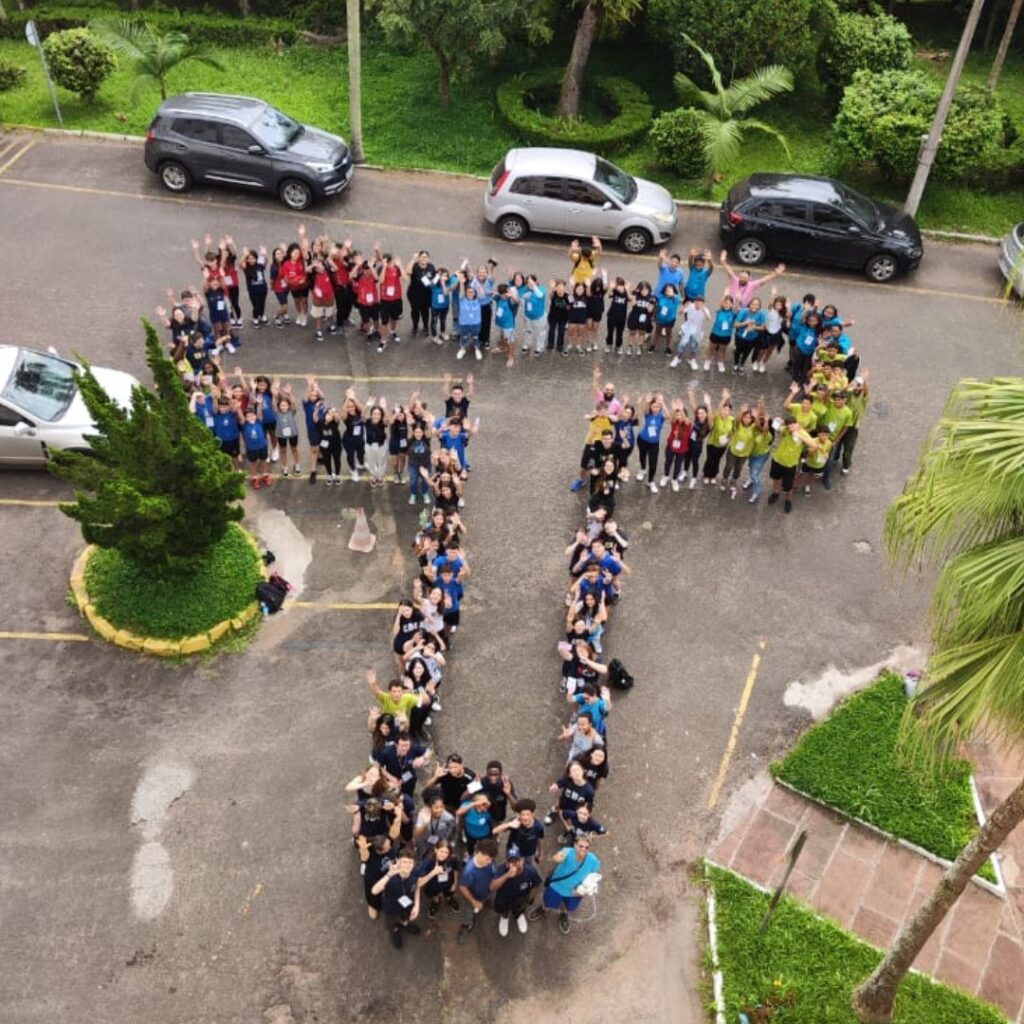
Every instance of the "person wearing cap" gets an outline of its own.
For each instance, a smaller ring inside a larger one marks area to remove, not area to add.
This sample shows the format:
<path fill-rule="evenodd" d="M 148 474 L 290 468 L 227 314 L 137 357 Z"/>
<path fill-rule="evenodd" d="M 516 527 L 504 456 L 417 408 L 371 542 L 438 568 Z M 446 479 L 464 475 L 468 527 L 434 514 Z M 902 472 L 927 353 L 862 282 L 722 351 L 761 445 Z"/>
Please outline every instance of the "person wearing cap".
<path fill-rule="evenodd" d="M 513 844 L 507 848 L 505 864 L 499 868 L 495 880 L 496 887 L 493 891 L 493 906 L 499 917 L 498 930 L 501 937 L 507 937 L 510 929 L 509 923 L 511 918 L 515 918 L 517 929 L 522 935 L 528 931 L 527 912 L 537 890 L 541 884 L 541 878 L 535 867 L 525 859 L 519 847 Z"/>
<path fill-rule="evenodd" d="M 560 931 L 567 935 L 571 927 L 569 915 L 577 909 L 582 901 L 582 896 L 575 892 L 588 876 L 599 872 L 601 864 L 600 859 L 590 851 L 590 839 L 582 835 L 577 837 L 572 847 L 561 850 L 553 855 L 554 869 L 545 882 L 541 904 L 533 908 L 527 915 L 529 921 L 539 921 L 547 911 L 558 911 Z"/>

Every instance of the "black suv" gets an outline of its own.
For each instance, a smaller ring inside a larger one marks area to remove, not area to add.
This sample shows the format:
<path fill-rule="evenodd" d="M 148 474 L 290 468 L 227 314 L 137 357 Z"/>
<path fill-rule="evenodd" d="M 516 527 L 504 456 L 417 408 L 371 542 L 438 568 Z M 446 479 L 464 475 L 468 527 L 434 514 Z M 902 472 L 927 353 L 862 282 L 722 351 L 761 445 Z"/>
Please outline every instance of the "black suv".
<path fill-rule="evenodd" d="M 768 173 L 754 175 L 732 187 L 720 210 L 720 232 L 723 242 L 732 249 L 739 264 L 756 265 L 767 259 L 792 259 L 860 269 L 874 282 L 886 282 L 919 266 L 923 252 L 922 239 L 914 220 L 896 207 L 876 203 L 839 182 L 828 178 Z"/>
<path fill-rule="evenodd" d="M 354 171 L 350 151 L 342 138 L 299 123 L 260 99 L 222 94 L 188 93 L 167 99 L 160 105 L 146 135 L 145 164 L 171 192 L 183 192 L 195 181 L 274 193 L 290 208 L 303 211 L 315 200 L 339 193 L 350 183 Z"/>

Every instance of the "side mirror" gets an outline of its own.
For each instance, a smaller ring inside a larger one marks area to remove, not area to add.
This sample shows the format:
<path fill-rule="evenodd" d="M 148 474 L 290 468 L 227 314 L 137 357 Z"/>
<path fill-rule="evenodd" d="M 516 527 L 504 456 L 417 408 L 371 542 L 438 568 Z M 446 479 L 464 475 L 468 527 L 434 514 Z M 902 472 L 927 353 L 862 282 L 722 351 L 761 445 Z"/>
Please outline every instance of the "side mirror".
<path fill-rule="evenodd" d="M 610 200 L 604 202 L 602 206 L 603 211 L 609 211 L 614 208 L 614 204 Z"/>
<path fill-rule="evenodd" d="M 16 437 L 31 437 L 35 435 L 35 427 L 24 421 L 20 421 L 15 426 L 13 432 Z"/>
<path fill-rule="evenodd" d="M 59 351 L 53 346 L 51 345 L 47 347 L 47 352 L 51 355 L 55 356 L 59 356 Z"/>
<path fill-rule="evenodd" d="M 248 153 L 252 155 L 260 155 L 264 153 L 263 147 L 257 144 L 253 144 L 248 147 Z"/>

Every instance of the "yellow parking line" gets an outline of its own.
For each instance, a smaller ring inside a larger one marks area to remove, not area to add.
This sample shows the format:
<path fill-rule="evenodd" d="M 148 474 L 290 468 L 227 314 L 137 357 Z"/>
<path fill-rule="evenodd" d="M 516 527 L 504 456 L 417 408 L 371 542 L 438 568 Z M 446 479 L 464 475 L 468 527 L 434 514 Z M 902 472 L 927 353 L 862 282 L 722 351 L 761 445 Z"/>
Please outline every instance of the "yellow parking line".
<path fill-rule="evenodd" d="M 0 631 L 0 640 L 21 640 L 63 642 L 88 642 L 92 639 L 89 635 L 73 633 L 20 631 Z"/>
<path fill-rule="evenodd" d="M 20 140 L 16 137 L 12 137 L 0 143 L 0 160 L 2 160 L 19 144 Z"/>
<path fill-rule="evenodd" d="M 62 502 L 54 500 L 22 499 L 0 499 L 0 506 L 15 506 L 38 507 L 58 507 Z"/>
<path fill-rule="evenodd" d="M 340 611 L 361 611 L 394 610 L 398 608 L 398 602 L 337 602 L 333 603 L 295 600 L 287 600 L 285 606 L 304 609 L 324 609 Z"/>
<path fill-rule="evenodd" d="M 733 724 L 731 732 L 708 803 L 708 809 L 713 809 L 717 803 L 737 742 L 740 729 L 742 725 L 756 680 L 761 658 L 761 652 L 765 647 L 765 641 L 761 640 L 758 645 L 758 649 L 753 657 Z"/>
<path fill-rule="evenodd" d="M 0 175 L 2 175 L 17 162 L 35 145 L 37 140 L 31 140 L 12 157 L 5 162 L 0 168 Z"/>

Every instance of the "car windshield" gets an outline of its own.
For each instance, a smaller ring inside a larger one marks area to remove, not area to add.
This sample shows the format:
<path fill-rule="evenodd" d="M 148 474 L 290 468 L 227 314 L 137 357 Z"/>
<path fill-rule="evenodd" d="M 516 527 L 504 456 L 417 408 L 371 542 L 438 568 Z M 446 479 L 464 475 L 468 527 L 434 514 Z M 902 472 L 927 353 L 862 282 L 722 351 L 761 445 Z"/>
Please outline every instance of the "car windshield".
<path fill-rule="evenodd" d="M 71 366 L 65 361 L 46 354 L 26 350 L 22 350 L 1 395 L 5 399 L 32 416 L 44 421 L 53 422 L 59 419 L 68 408 L 76 392 Z"/>
<path fill-rule="evenodd" d="M 275 108 L 267 107 L 259 117 L 250 126 L 250 130 L 267 149 L 282 150 L 288 148 L 303 131 L 303 126 Z"/>
<path fill-rule="evenodd" d="M 623 203 L 628 204 L 635 199 L 637 192 L 637 185 L 632 176 L 610 163 L 598 157 L 596 161 L 594 180 L 617 196 Z"/>
<path fill-rule="evenodd" d="M 843 189 L 843 197 L 849 212 L 863 225 L 871 229 L 876 229 L 881 221 L 880 213 L 876 205 L 870 200 L 856 192 L 849 189 Z"/>

